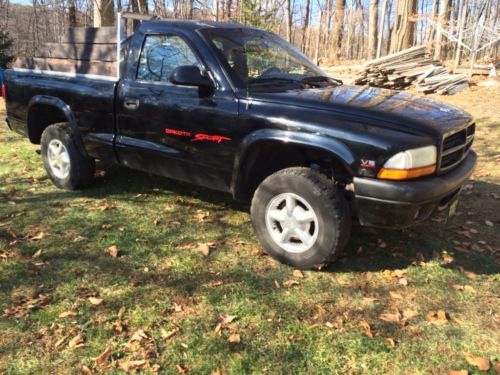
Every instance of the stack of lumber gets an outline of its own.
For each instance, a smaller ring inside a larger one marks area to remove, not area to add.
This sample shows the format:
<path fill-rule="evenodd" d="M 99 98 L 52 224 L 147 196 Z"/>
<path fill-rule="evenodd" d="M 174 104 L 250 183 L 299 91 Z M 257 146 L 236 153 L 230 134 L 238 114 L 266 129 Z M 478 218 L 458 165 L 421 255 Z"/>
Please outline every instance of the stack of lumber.
<path fill-rule="evenodd" d="M 354 79 L 354 84 L 365 84 L 371 86 L 394 89 L 404 89 L 412 85 L 416 85 L 418 91 L 426 93 L 437 92 L 441 94 L 453 94 L 468 87 L 468 83 L 467 76 L 463 74 L 450 74 L 447 68 L 442 66 L 439 62 L 430 58 L 427 53 L 426 46 L 418 46 L 403 51 L 366 62 L 363 66 L 361 71 Z"/>
<path fill-rule="evenodd" d="M 14 68 L 20 68 L 59 72 L 77 74 L 88 74 L 104 76 L 116 76 L 116 27 L 103 27 L 97 28 L 87 27 L 78 27 L 76 28 L 69 28 L 62 37 L 60 43 L 44 43 L 39 46 L 34 57 L 25 58 L 18 58 L 14 64 Z"/>

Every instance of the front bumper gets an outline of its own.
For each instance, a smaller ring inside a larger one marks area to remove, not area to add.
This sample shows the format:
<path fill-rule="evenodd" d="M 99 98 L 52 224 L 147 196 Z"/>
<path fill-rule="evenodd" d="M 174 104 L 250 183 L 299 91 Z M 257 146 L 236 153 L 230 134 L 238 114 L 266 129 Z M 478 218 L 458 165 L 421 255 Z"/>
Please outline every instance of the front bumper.
<path fill-rule="evenodd" d="M 449 206 L 457 197 L 464 183 L 473 172 L 477 159 L 475 152 L 471 150 L 468 155 L 460 165 L 451 171 L 441 176 L 432 176 L 410 181 L 392 181 L 370 178 L 354 177 L 355 208 L 361 225 L 394 228 L 404 228 L 425 220 L 437 209 L 442 210 Z"/>

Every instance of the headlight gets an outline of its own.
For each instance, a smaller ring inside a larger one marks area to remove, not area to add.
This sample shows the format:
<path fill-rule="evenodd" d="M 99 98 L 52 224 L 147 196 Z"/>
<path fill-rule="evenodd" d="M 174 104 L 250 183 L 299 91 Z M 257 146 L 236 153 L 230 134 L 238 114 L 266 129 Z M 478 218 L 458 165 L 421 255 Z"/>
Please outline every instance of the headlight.
<path fill-rule="evenodd" d="M 436 169 L 437 154 L 437 150 L 435 146 L 427 146 L 419 148 L 413 149 L 398 153 L 390 158 L 378 172 L 378 178 L 385 179 L 399 180 L 410 179 L 434 173 Z"/>

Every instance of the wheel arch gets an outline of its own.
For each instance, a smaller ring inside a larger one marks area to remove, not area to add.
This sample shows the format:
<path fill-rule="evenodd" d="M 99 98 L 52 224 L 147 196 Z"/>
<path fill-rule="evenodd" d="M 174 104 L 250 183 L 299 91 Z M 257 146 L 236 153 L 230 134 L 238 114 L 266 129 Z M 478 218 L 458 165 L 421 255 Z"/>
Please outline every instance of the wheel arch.
<path fill-rule="evenodd" d="M 28 128 L 28 136 L 31 143 L 36 144 L 40 144 L 42 134 L 45 129 L 52 124 L 64 122 L 68 123 L 73 135 L 76 144 L 79 150 L 84 155 L 88 155 L 84 147 L 80 132 L 78 128 L 76 119 L 69 105 L 59 98 L 42 95 L 37 95 L 32 98 L 29 103 L 28 108 L 27 124 Z"/>
<path fill-rule="evenodd" d="M 332 168 L 332 172 L 340 176 L 349 178 L 353 176 L 354 157 L 346 145 L 339 141 L 319 135 L 304 133 L 293 133 L 286 131 L 267 129 L 262 129 L 251 134 L 244 139 L 234 162 L 231 186 L 231 191 L 235 199 L 243 201 L 250 199 L 257 186 L 268 176 L 277 171 L 285 168 L 316 165 L 321 168 L 326 167 Z M 282 157 L 285 152 L 286 157 Z"/>

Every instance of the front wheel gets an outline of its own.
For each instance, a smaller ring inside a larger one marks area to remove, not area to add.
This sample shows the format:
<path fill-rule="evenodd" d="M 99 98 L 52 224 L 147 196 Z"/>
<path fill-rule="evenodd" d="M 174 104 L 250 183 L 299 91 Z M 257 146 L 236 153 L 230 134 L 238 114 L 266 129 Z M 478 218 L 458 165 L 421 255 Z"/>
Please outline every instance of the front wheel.
<path fill-rule="evenodd" d="M 350 235 L 351 223 L 348 205 L 342 191 L 335 186 L 326 176 L 309 168 L 295 167 L 279 171 L 268 177 L 260 184 L 255 193 L 252 201 L 251 210 L 252 223 L 257 237 L 268 254 L 279 261 L 297 268 L 319 268 L 331 261 L 334 257 L 346 244 Z"/>

